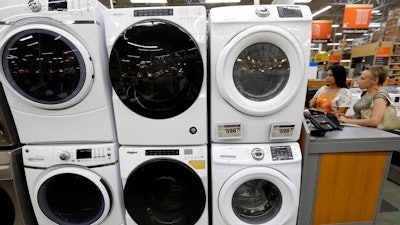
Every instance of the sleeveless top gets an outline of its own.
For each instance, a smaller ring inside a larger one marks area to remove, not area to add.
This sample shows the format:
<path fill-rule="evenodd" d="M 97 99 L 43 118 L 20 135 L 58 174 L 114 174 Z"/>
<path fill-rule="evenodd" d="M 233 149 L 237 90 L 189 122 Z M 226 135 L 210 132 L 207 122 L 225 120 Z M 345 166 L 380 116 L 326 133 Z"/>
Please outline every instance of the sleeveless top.
<path fill-rule="evenodd" d="M 385 92 L 381 91 L 378 91 L 376 94 L 368 96 L 366 95 L 362 95 L 362 97 L 355 103 L 353 107 L 354 113 L 353 118 L 356 119 L 361 119 L 361 111 L 364 109 L 372 108 L 371 107 L 372 102 L 376 99 L 381 98 L 385 99 L 387 101 L 387 105 L 389 105 L 389 103 L 386 98 L 385 95 L 388 96 Z"/>

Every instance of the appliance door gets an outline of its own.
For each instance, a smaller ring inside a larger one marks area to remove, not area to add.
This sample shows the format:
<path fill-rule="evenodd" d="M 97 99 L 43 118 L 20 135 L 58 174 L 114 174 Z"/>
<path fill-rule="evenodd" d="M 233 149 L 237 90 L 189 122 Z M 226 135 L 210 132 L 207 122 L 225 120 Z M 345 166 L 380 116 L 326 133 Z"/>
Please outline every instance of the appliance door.
<path fill-rule="evenodd" d="M 59 167 L 51 170 L 35 182 L 34 198 L 38 202 L 33 202 L 34 206 L 39 207 L 45 217 L 57 224 L 64 225 L 80 225 L 87 224 L 96 225 L 101 223 L 108 215 L 112 206 L 112 197 L 110 193 L 110 189 L 100 176 L 85 168 L 75 167 Z"/>
<path fill-rule="evenodd" d="M 129 109 L 138 114 L 145 117 L 155 119 L 164 119 L 173 117 L 180 114 L 189 108 L 196 100 L 200 92 L 203 82 L 205 70 L 200 50 L 195 41 L 186 31 L 174 24 L 163 20 L 147 20 L 136 23 L 123 32 L 114 44 L 111 51 L 109 67 L 112 84 L 115 92 L 119 98 Z"/>
<path fill-rule="evenodd" d="M 262 25 L 252 27 L 243 31 L 234 37 L 222 50 L 217 60 L 216 67 L 216 79 L 218 88 L 221 94 L 226 101 L 238 110 L 246 114 L 254 116 L 265 116 L 275 113 L 290 104 L 304 83 L 306 67 L 302 46 L 291 33 L 282 28 L 270 25 Z"/>
<path fill-rule="evenodd" d="M 200 178 L 191 167 L 181 162 L 173 159 L 166 159 L 160 158 L 147 161 L 140 165 L 129 175 L 124 188 L 124 200 L 126 209 L 131 218 L 138 224 L 155 225 L 194 225 L 199 219 L 205 210 L 206 200 L 205 188 Z"/>
<path fill-rule="evenodd" d="M 4 225 L 14 225 L 15 217 L 16 214 L 14 205 L 12 200 L 5 188 L 7 188 L 7 190 L 11 190 L 8 184 L 11 182 L 7 181 L 1 181 L 0 179 L 0 212 L 1 224 Z"/>
<path fill-rule="evenodd" d="M 59 24 L 51 25 L 49 21 L 45 20 L 41 23 L 33 24 L 26 21 L 13 24 L 3 39 L 0 40 L 0 56 L 2 57 L 0 70 L 3 82 L 13 91 L 15 95 L 25 102 L 36 107 L 46 109 L 61 109 L 73 106 L 82 100 L 87 94 L 91 88 L 94 77 L 93 67 L 90 56 L 83 44 L 71 33 L 63 29 L 59 28 Z M 38 22 L 42 19 L 37 18 Z"/>
<path fill-rule="evenodd" d="M 298 209 L 298 198 L 299 194 L 294 184 L 284 175 L 274 169 L 265 167 L 251 167 L 242 170 L 232 175 L 223 185 L 218 194 L 218 204 L 219 210 L 226 223 L 230 225 L 239 225 L 256 224 L 269 225 L 284 224 L 295 216 Z"/>

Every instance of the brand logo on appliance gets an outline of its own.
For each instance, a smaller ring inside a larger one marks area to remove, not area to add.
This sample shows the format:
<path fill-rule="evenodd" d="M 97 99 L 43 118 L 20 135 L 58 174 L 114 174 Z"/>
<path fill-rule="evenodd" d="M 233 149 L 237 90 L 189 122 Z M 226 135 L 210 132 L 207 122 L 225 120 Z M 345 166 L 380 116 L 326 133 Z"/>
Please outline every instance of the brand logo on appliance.
<path fill-rule="evenodd" d="M 138 154 L 138 152 L 136 151 L 127 151 L 127 154 L 132 154 L 130 155 Z"/>

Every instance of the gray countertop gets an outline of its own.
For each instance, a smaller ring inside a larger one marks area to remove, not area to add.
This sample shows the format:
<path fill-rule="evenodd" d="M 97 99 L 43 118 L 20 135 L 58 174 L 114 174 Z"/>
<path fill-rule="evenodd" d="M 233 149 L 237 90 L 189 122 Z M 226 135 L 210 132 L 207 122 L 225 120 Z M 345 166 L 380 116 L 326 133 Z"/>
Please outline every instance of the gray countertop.
<path fill-rule="evenodd" d="M 352 126 L 344 126 L 342 130 L 336 130 L 328 132 L 322 137 L 310 136 L 306 120 L 304 120 L 303 125 L 308 133 L 307 137 L 309 141 L 308 151 L 305 152 L 309 154 L 322 153 L 345 152 L 354 152 L 377 151 L 391 151 L 400 149 L 400 135 L 395 134 L 370 127 Z"/>

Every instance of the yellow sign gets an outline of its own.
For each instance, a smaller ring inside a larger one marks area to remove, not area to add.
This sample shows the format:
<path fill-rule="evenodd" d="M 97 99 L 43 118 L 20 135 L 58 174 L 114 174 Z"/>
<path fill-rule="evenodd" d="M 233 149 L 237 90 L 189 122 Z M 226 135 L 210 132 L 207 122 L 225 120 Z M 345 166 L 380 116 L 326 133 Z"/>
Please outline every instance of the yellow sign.
<path fill-rule="evenodd" d="M 189 160 L 189 162 L 188 162 L 193 168 L 197 170 L 204 169 L 206 168 L 205 160 Z"/>
<path fill-rule="evenodd" d="M 318 62 L 325 62 L 329 61 L 329 52 L 325 52 L 327 53 L 317 54 L 315 56 L 315 61 Z"/>

